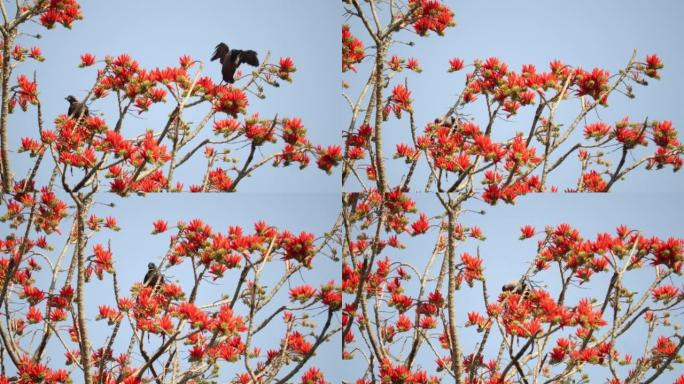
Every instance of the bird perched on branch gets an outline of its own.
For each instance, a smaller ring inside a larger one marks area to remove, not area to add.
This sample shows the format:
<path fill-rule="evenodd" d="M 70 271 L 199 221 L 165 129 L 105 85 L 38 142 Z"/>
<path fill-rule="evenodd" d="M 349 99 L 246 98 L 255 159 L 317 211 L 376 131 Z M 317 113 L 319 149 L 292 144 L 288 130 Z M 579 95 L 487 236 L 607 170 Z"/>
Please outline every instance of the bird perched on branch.
<path fill-rule="evenodd" d="M 158 269 L 154 263 L 150 262 L 148 265 L 148 270 L 144 277 L 143 284 L 146 287 L 153 287 L 158 286 L 164 284 L 164 277 Z"/>
<path fill-rule="evenodd" d="M 512 281 L 507 283 L 502 286 L 502 292 L 509 292 L 521 295 L 529 290 L 529 288 L 525 281 Z"/>
<path fill-rule="evenodd" d="M 86 117 L 89 116 L 89 112 L 88 108 L 84 103 L 79 101 L 76 97 L 70 95 L 65 98 L 69 103 L 69 106 L 67 115 L 72 118 L 78 118 L 82 115 Z"/>
<path fill-rule="evenodd" d="M 236 49 L 230 50 L 228 46 L 225 43 L 221 42 L 216 47 L 213 55 L 211 61 L 219 59 L 222 66 L 222 72 L 223 80 L 230 84 L 234 83 L 234 74 L 239 66 L 244 63 L 254 66 L 259 66 L 259 62 L 256 51 L 250 50 L 240 50 Z"/>

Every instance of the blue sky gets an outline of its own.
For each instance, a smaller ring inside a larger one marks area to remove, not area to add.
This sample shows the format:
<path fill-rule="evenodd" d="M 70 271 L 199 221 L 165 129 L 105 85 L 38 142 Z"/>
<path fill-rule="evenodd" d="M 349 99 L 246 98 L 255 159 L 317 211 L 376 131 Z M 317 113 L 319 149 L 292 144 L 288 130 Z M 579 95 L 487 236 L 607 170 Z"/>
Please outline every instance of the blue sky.
<path fill-rule="evenodd" d="M 176 65 L 178 57 L 186 53 L 205 62 L 205 73 L 219 81 L 219 64 L 208 62 L 216 42 L 224 41 L 232 47 L 258 50 L 261 59 L 269 49 L 275 58 L 291 56 L 297 66 L 294 83 L 267 90 L 267 100 L 250 99 L 251 110 L 267 117 L 301 116 L 314 144 L 341 144 L 340 131 L 346 128 L 348 113 L 339 91 L 341 77 L 355 85 L 360 75 L 339 74 L 341 4 L 330 1 L 204 1 L 200 7 L 185 2 L 121 0 L 116 2 L 82 1 L 84 20 L 75 23 L 71 32 L 60 27 L 50 31 L 31 25 L 28 30 L 43 34 L 41 41 L 21 37 L 22 46 L 41 46 L 46 63 L 24 62 L 13 75 L 37 73 L 45 121 L 49 128 L 55 116 L 66 111 L 65 95 L 85 96 L 95 77 L 95 69 L 78 69 L 79 56 L 87 51 L 99 57 L 128 53 L 146 68 Z M 670 119 L 679 130 L 684 126 L 684 113 L 678 101 L 684 83 L 682 43 L 675 38 L 684 35 L 684 28 L 679 22 L 684 3 L 657 0 L 646 4 L 634 0 L 595 2 L 584 0 L 566 3 L 532 0 L 524 2 L 463 0 L 450 2 L 458 25 L 442 37 L 419 38 L 405 33 L 399 38 L 416 42 L 415 48 L 400 47 L 396 52 L 402 56 L 419 58 L 423 71 L 421 75 L 402 73 L 395 81 L 408 77 L 419 127 L 446 111 L 462 87 L 464 73 L 446 74 L 449 58 L 460 57 L 467 61 L 496 55 L 515 69 L 528 62 L 544 69 L 553 58 L 589 69 L 600 65 L 613 73 L 626 63 L 634 48 L 639 49 L 639 59 L 655 51 L 665 62 L 662 81 L 651 81 L 650 87 L 635 87 L 635 101 L 614 94 L 610 108 L 600 111 L 600 117 L 612 123 L 626 115 L 635 118 Z M 111 242 L 124 292 L 142 278 L 147 263 L 162 258 L 169 235 L 150 236 L 152 221 L 161 218 L 171 222 L 198 217 L 225 231 L 228 225 L 250 226 L 259 219 L 294 232 L 305 230 L 320 234 L 330 228 L 339 210 L 339 169 L 330 177 L 312 165 L 304 170 L 264 167 L 241 185 L 238 195 L 182 195 L 121 198 L 99 194 L 98 202 L 116 202 L 115 210 L 99 205 L 93 211 L 101 216 L 115 215 L 123 231 L 101 233 L 92 241 Z M 463 224 L 479 225 L 489 239 L 483 243 L 470 241 L 458 250 L 473 252 L 479 244 L 492 288 L 519 275 L 533 256 L 535 241 L 517 241 L 519 227 L 526 223 L 541 227 L 567 222 L 578 227 L 588 237 L 626 223 L 651 235 L 684 237 L 680 213 L 684 207 L 678 196 L 684 189 L 682 174 L 669 171 L 649 172 L 639 170 L 614 187 L 615 195 L 533 195 L 520 198 L 515 206 L 503 205 L 487 208 L 487 215 L 463 215 Z M 338 382 L 357 366 L 352 362 L 338 364 L 339 344 L 338 339 L 324 345 L 315 359 L 330 382 Z M 38 137 L 34 109 L 26 113 L 18 111 L 10 119 L 10 147 L 16 149 L 22 136 Z M 142 133 L 147 128 L 159 129 L 170 107 L 156 106 L 141 119 L 130 117 L 124 131 L 131 135 Z M 395 256 L 423 263 L 434 239 L 430 235 L 409 240 L 408 249 Z M 386 152 L 390 157 L 396 143 L 409 141 L 405 122 L 392 121 L 385 126 Z M 339 267 L 321 258 L 319 270 L 306 276 L 308 283 L 340 277 Z M 182 169 L 178 178 L 188 184 L 197 183 L 204 168 L 203 160 Z M 93 282 L 89 287 L 90 298 L 105 297 L 103 303 L 112 304 L 110 282 Z M 434 215 L 440 209 L 433 195 L 414 195 L 420 208 Z M 558 184 L 572 183 L 579 173 L 573 161 L 557 173 Z M 17 177 L 21 177 L 31 163 L 26 154 L 11 155 Z M 111 118 L 114 104 L 98 100 L 90 109 Z M 90 334 L 96 340 L 104 338 L 103 324 L 95 322 Z M 206 298 L 221 294 L 225 287 L 216 284 L 203 293 Z M 187 112 L 187 120 L 197 121 L 206 108 Z M 635 348 L 641 341 L 639 335 L 626 339 L 626 348 Z M 390 165 L 391 180 L 398 181 L 402 167 Z M 55 344 L 50 351 L 61 364 L 63 351 Z M 503 130 L 519 129 L 516 123 L 500 125 Z M 473 342 L 471 329 L 464 331 L 465 342 Z M 523 112 L 513 120 L 522 124 L 528 120 Z M 430 367 L 433 359 L 427 355 L 420 363 Z M 93 320 L 98 303 L 91 300 Z M 482 203 L 472 202 L 473 209 L 482 209 Z M 560 120 L 570 111 L 559 111 Z M 462 293 L 461 300 L 468 301 L 468 294 Z M 645 194 L 653 191 L 673 193 Z M 363 32 L 355 25 L 357 36 Z"/>
<path fill-rule="evenodd" d="M 455 13 L 456 27 L 447 29 L 444 38 L 431 33 L 426 39 L 405 31 L 396 35 L 398 41 L 416 43 L 413 47 L 398 43 L 391 52 L 404 58 L 417 57 L 424 72 L 418 74 L 405 70 L 393 78 L 389 89 L 407 79 L 412 96 L 418 130 L 422 132 L 425 125 L 446 112 L 463 89 L 466 70 L 448 74 L 449 59 L 460 56 L 466 63 L 495 56 L 518 72 L 523 64 L 534 64 L 538 70 L 548 70 L 548 63 L 555 59 L 589 70 L 595 67 L 605 68 L 613 74 L 626 65 L 634 49 L 638 50 L 637 58 L 643 60 L 647 54 L 658 53 L 665 64 L 660 82 L 650 78 L 648 87 L 635 86 L 636 100 L 615 93 L 609 100 L 609 107 L 587 117 L 589 124 L 600 118 L 611 124 L 627 115 L 634 120 L 652 119 L 671 120 L 680 133 L 684 130 L 684 111 L 678 106 L 684 81 L 684 56 L 680 36 L 684 35 L 684 28 L 677 18 L 684 13 L 684 3 L 659 0 L 646 4 L 634 0 L 618 1 L 594 1 L 552 2 L 536 0 L 514 2 L 503 0 L 486 1 L 445 1 Z M 650 172 L 639 169 L 614 186 L 613 191 L 684 191 L 684 180 L 681 172 L 673 175 L 670 169 Z M 399 121 L 391 116 L 383 131 L 384 146 L 391 184 L 397 184 L 406 169 L 403 159 L 391 160 L 397 143 L 411 143 L 407 117 Z M 527 131 L 535 107 L 524 108 L 509 122 L 498 121 L 494 127 L 494 137 L 510 137 L 514 131 Z M 571 158 L 556 171 L 550 182 L 563 187 L 576 183 L 581 168 L 576 158 Z M 352 95 L 356 95 L 365 81 L 371 57 L 358 67 L 358 75 L 348 71 L 342 78 L 352 85 Z M 486 125 L 484 102 L 480 101 L 466 109 L 480 126 Z M 577 103 L 571 102 L 568 108 L 558 108 L 557 121 L 568 125 L 577 110 Z M 414 191 L 423 190 L 428 173 L 427 165 L 416 170 Z M 363 39 L 367 48 L 372 45 L 363 27 L 352 18 L 352 32 Z M 350 114 L 346 101 L 339 100 L 347 122 Z M 359 186 L 350 179 L 347 190 L 357 190 Z"/>
<path fill-rule="evenodd" d="M 543 235 L 524 241 L 519 240 L 521 226 L 529 224 L 541 231 L 546 227 L 567 223 L 578 229 L 585 239 L 595 239 L 596 234 L 606 232 L 614 235 L 617 227 L 622 224 L 641 231 L 644 236 L 673 237 L 684 238 L 684 229 L 681 224 L 681 214 L 684 204 L 676 193 L 649 194 L 639 193 L 608 194 L 537 194 L 525 196 L 513 206 L 500 204 L 492 207 L 472 201 L 463 208 L 476 211 L 485 210 L 486 215 L 464 212 L 458 221 L 465 226 L 479 225 L 487 239 L 483 242 L 469 239 L 459 245 L 456 252 L 459 257 L 464 252 L 476 255 L 478 247 L 482 258 L 491 302 L 496 299 L 501 286 L 509 281 L 519 279 L 535 256 L 537 243 Z M 484 313 L 481 285 L 470 288 L 464 285 L 456 295 L 456 308 L 462 345 L 465 353 L 472 353 L 474 346 L 482 337 L 473 327 L 463 327 L 469 311 Z M 406 245 L 406 249 L 398 251 L 388 247 L 381 256 L 388 256 L 392 262 L 404 262 L 414 266 L 422 273 L 434 246 L 436 233 L 433 229 L 427 235 L 401 239 Z M 593 277 L 590 283 L 569 289 L 566 304 L 572 306 L 584 297 L 603 297 L 609 280 L 609 274 L 598 274 Z M 644 345 L 645 328 L 639 323 L 619 341 L 617 347 L 621 354 L 632 353 L 635 359 L 640 356 Z M 652 268 L 647 267 L 642 270 L 626 273 L 625 286 L 641 294 L 654 275 Z M 431 216 L 440 214 L 443 210 L 434 194 L 414 194 L 418 209 Z M 559 282 L 555 270 L 534 280 L 539 286 L 556 295 L 559 291 Z M 365 368 L 360 354 L 356 359 L 344 362 L 347 379 L 356 378 Z M 425 345 L 416 362 L 434 374 L 435 356 Z M 500 340 L 494 331 L 485 351 L 485 361 L 496 357 Z M 417 294 L 417 277 L 401 284 L 409 295 Z M 607 371 L 589 369 L 593 382 L 602 382 Z M 669 282 L 679 287 L 684 283 L 684 279 L 680 275 Z M 681 323 L 681 312 L 673 311 L 673 323 Z M 661 377 L 662 383 L 677 376 L 671 372 Z M 436 276 L 440 263 L 436 262 L 431 275 Z M 381 315 L 388 316 L 395 312 L 391 310 Z M 442 356 L 448 355 L 445 350 L 439 350 Z M 357 334 L 356 342 L 363 343 Z M 402 357 L 407 355 L 406 345 Z M 433 281 L 427 287 L 435 287 Z M 434 331 L 441 332 L 441 326 Z M 609 314 L 604 319 L 611 319 Z"/>
<path fill-rule="evenodd" d="M 129 54 L 145 68 L 176 66 L 181 55 L 187 54 L 206 63 L 204 73 L 219 83 L 220 79 L 220 64 L 209 61 L 216 44 L 223 41 L 232 48 L 256 50 L 262 60 L 270 49 L 274 62 L 285 56 L 292 57 L 297 68 L 292 85 L 283 81 L 280 88 L 267 88 L 265 101 L 251 95 L 249 113 L 259 112 L 261 117 L 301 117 L 313 143 L 327 145 L 340 143 L 339 124 L 341 112 L 337 107 L 339 80 L 340 29 L 338 22 L 339 8 L 330 2 L 307 0 L 291 3 L 276 1 L 227 2 L 223 1 L 206 1 L 199 7 L 186 2 L 172 2 L 157 0 L 143 2 L 127 0 L 114 2 L 82 1 L 83 20 L 74 23 L 71 31 L 60 26 L 50 31 L 31 23 L 26 31 L 41 34 L 44 38 L 37 40 L 23 36 L 19 42 L 24 46 L 40 45 L 46 60 L 43 64 L 28 61 L 15 70 L 14 75 L 37 73 L 45 123 L 50 128 L 57 114 L 66 113 L 68 104 L 63 98 L 70 93 L 82 99 L 95 81 L 95 68 L 79 69 L 80 55 L 89 51 L 101 60 L 106 55 Z M 240 186 L 239 191 L 330 192 L 339 191 L 339 173 L 328 176 L 313 163 L 302 172 L 295 166 L 282 170 L 266 165 Z M 140 135 L 150 128 L 161 130 L 172 107 L 155 106 L 140 118 L 131 115 L 124 126 L 124 135 Z M 15 112 L 10 121 L 10 149 L 19 148 L 21 136 L 38 137 L 34 109 L 27 113 Z M 193 183 L 200 183 L 207 164 L 200 152 L 197 160 L 180 169 L 176 180 L 185 181 L 186 188 Z M 105 101 L 96 101 L 89 108 L 97 113 L 104 113 L 109 125 L 114 125 L 115 97 Z M 15 174 L 23 175 L 30 164 L 27 154 L 12 154 Z M 186 120 L 197 123 L 210 107 L 205 105 L 186 112 Z M 277 147 L 265 147 L 264 156 L 273 153 Z M 243 159 L 247 156 L 243 150 L 237 154 Z M 211 122 L 204 137 L 211 133 Z"/>

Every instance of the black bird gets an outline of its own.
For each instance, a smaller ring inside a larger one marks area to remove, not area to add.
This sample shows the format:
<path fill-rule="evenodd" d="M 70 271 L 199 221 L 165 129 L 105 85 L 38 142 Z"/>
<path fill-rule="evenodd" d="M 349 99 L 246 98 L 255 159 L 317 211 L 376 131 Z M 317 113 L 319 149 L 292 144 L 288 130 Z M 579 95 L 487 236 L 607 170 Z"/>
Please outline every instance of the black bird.
<path fill-rule="evenodd" d="M 74 118 L 78 118 L 82 115 L 88 117 L 89 113 L 88 107 L 84 103 L 79 101 L 76 97 L 70 95 L 65 98 L 70 104 L 68 110 L 68 116 Z"/>
<path fill-rule="evenodd" d="M 256 51 L 250 50 L 240 50 L 236 49 L 230 50 L 228 46 L 225 43 L 221 42 L 216 47 L 213 55 L 211 61 L 219 59 L 222 65 L 222 72 L 223 80 L 230 84 L 234 83 L 234 74 L 239 66 L 244 63 L 254 66 L 259 66 L 259 62 Z"/>
<path fill-rule="evenodd" d="M 150 286 L 153 287 L 158 286 L 164 284 L 164 277 L 158 269 L 154 263 L 150 262 L 148 265 L 148 270 L 144 277 L 143 284 L 146 287 Z"/>

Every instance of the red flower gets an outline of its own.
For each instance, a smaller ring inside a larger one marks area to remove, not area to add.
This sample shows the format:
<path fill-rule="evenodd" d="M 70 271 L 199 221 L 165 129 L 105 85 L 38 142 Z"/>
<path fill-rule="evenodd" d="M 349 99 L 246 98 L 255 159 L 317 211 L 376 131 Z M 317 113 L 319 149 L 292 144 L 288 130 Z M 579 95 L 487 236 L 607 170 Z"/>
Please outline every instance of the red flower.
<path fill-rule="evenodd" d="M 414 71 L 418 73 L 422 72 L 418 59 L 414 58 L 409 58 L 406 66 L 407 68 Z"/>
<path fill-rule="evenodd" d="M 484 278 L 483 274 L 482 259 L 478 256 L 473 256 L 466 252 L 461 255 L 461 260 L 464 266 L 464 277 L 466 281 L 469 285 L 472 285 L 473 280 L 481 280 Z"/>
<path fill-rule="evenodd" d="M 213 104 L 214 111 L 219 112 L 223 112 L 236 118 L 238 114 L 244 114 L 248 105 L 248 100 L 244 92 L 237 88 L 222 86 L 216 86 L 215 93 L 216 97 Z"/>
<path fill-rule="evenodd" d="M 41 62 L 45 60 L 43 56 L 42 55 L 41 49 L 38 47 L 32 47 L 29 52 L 29 56 L 33 59 Z"/>
<path fill-rule="evenodd" d="M 412 112 L 411 99 L 411 92 L 403 85 L 396 85 L 393 89 L 391 98 L 391 102 L 394 107 L 394 111 L 398 118 L 400 117 L 401 110 Z"/>
<path fill-rule="evenodd" d="M 112 252 L 108 251 L 100 244 L 96 244 L 93 250 L 95 258 L 96 267 L 95 271 L 100 278 L 103 271 L 111 273 L 113 271 L 113 267 Z"/>
<path fill-rule="evenodd" d="M 660 79 L 660 76 L 657 69 L 662 69 L 664 66 L 659 58 L 656 54 L 646 55 L 646 65 L 645 74 L 650 77 Z"/>
<path fill-rule="evenodd" d="M 610 126 L 603 122 L 598 122 L 586 125 L 584 131 L 584 135 L 586 139 L 592 138 L 597 141 L 599 141 L 605 137 L 610 131 Z"/>
<path fill-rule="evenodd" d="M 56 322 L 63 321 L 67 319 L 67 313 L 64 309 L 58 308 L 50 311 L 50 321 Z"/>
<path fill-rule="evenodd" d="M 597 171 L 593 170 L 583 174 L 582 179 L 584 185 L 584 189 L 591 192 L 605 192 L 605 188 L 607 187 L 607 182 L 603 180 L 600 174 Z"/>
<path fill-rule="evenodd" d="M 665 304 L 669 304 L 668 303 L 679 295 L 680 295 L 680 291 L 672 285 L 663 285 L 665 286 L 660 286 L 656 288 L 652 291 L 653 300 L 657 302 L 662 300 Z"/>
<path fill-rule="evenodd" d="M 212 170 L 208 173 L 209 189 L 213 191 L 227 192 L 232 190 L 233 186 L 233 181 L 221 167 Z"/>
<path fill-rule="evenodd" d="M 291 288 L 289 292 L 290 300 L 295 301 L 299 301 L 297 302 L 303 303 L 307 301 L 313 297 L 316 293 L 315 289 L 309 285 L 301 285 L 296 287 Z"/>
<path fill-rule="evenodd" d="M 420 328 L 425 329 L 432 329 L 436 328 L 437 324 L 437 322 L 434 317 L 426 316 L 428 317 L 422 317 L 420 320 Z"/>
<path fill-rule="evenodd" d="M 398 332 L 404 332 L 408 331 L 413 328 L 412 327 L 412 323 L 408 316 L 404 315 L 406 314 L 401 314 L 398 319 L 396 323 L 396 328 Z"/>
<path fill-rule="evenodd" d="M 411 235 L 413 236 L 427 232 L 427 231 L 429 227 L 429 223 L 427 215 L 423 213 L 420 213 L 420 216 L 418 220 L 411 224 L 411 230 L 412 228 Z"/>
<path fill-rule="evenodd" d="M 222 305 L 219 310 L 215 317 L 216 327 L 220 332 L 224 336 L 235 336 L 242 332 L 246 331 L 247 329 L 241 316 L 234 315 L 232 308 L 228 305 Z"/>
<path fill-rule="evenodd" d="M 342 72 L 349 70 L 355 71 L 355 64 L 361 62 L 365 56 L 365 50 L 363 42 L 357 38 L 351 33 L 349 25 L 342 25 Z"/>
<path fill-rule="evenodd" d="M 95 56 L 89 53 L 84 53 L 86 54 L 81 55 L 81 62 L 78 67 L 85 67 L 90 66 L 94 64 L 96 60 Z"/>
<path fill-rule="evenodd" d="M 397 293 L 392 293 L 391 300 L 387 303 L 391 306 L 396 307 L 399 312 L 402 313 L 409 309 L 411 306 L 413 301 L 411 297 Z"/>
<path fill-rule="evenodd" d="M 410 7 L 416 7 L 416 11 L 414 11 L 412 21 L 415 32 L 421 36 L 426 36 L 429 31 L 434 31 L 439 35 L 443 35 L 444 31 L 447 27 L 454 26 L 453 13 L 445 4 L 435 0 L 409 0 Z"/>
<path fill-rule="evenodd" d="M 216 120 L 213 125 L 213 129 L 215 133 L 220 134 L 227 136 L 238 130 L 240 127 L 240 122 L 235 119 L 230 118 L 228 119 Z"/>
<path fill-rule="evenodd" d="M 40 19 L 40 23 L 44 26 L 49 29 L 53 28 L 56 23 L 62 24 L 65 28 L 71 28 L 73 21 L 82 19 L 79 3 L 75 0 L 50 0 L 49 4 L 41 14 Z"/>
<path fill-rule="evenodd" d="M 396 55 L 393 55 L 391 59 L 387 62 L 387 64 L 391 70 L 396 71 L 398 72 L 402 70 L 402 65 L 404 61 L 404 60 L 400 58 Z"/>
<path fill-rule="evenodd" d="M 316 250 L 314 244 L 314 236 L 312 233 L 302 232 L 297 237 L 287 232 L 283 232 L 282 246 L 285 251 L 284 260 L 296 260 L 303 264 L 310 269 L 313 258 L 316 254 Z"/>
<path fill-rule="evenodd" d="M 43 318 L 42 314 L 38 308 L 34 306 L 31 306 L 27 312 L 26 318 L 29 324 L 35 324 L 41 322 Z"/>
<path fill-rule="evenodd" d="M 325 148 L 318 146 L 316 149 L 319 157 L 317 161 L 317 166 L 321 169 L 325 171 L 330 174 L 333 167 L 337 166 L 342 159 L 342 151 L 340 145 L 331 145 Z"/>
<path fill-rule="evenodd" d="M 461 70 L 464 66 L 464 62 L 462 59 L 458 58 L 453 58 L 449 60 L 450 67 L 448 71 L 448 72 L 452 72 Z"/>
<path fill-rule="evenodd" d="M 117 231 L 120 229 L 118 226 L 115 218 L 111 216 L 108 216 L 105 220 L 105 227 Z"/>
<path fill-rule="evenodd" d="M 180 66 L 184 69 L 188 69 L 191 65 L 193 63 L 193 59 L 188 55 L 184 55 L 179 58 L 179 62 Z"/>
<path fill-rule="evenodd" d="M 297 145 L 306 144 L 306 133 L 307 131 L 302 122 L 300 118 L 293 118 L 291 119 L 283 119 L 282 126 L 282 134 L 283 140 L 289 144 L 293 145 Z"/>
<path fill-rule="evenodd" d="M 152 101 L 155 102 L 161 102 L 165 101 L 167 92 L 163 89 L 159 88 L 153 88 L 149 90 L 149 95 Z"/>
<path fill-rule="evenodd" d="M 669 338 L 664 336 L 660 336 L 657 341 L 657 346 L 653 350 L 654 355 L 661 355 L 664 357 L 668 357 L 674 354 L 676 350 L 676 344 L 669 339 Z"/>
<path fill-rule="evenodd" d="M 17 78 L 18 87 L 19 87 L 15 94 L 19 97 L 17 101 L 22 109 L 22 110 L 26 110 L 28 103 L 35 105 L 38 103 L 37 95 L 38 96 L 37 84 L 31 81 L 24 75 L 19 75 Z"/>
<path fill-rule="evenodd" d="M 118 322 L 122 319 L 122 314 L 118 311 L 108 306 L 104 305 L 99 305 L 99 312 L 97 316 L 96 315 L 96 320 L 107 319 L 110 326 Z"/>
<path fill-rule="evenodd" d="M 326 384 L 324 376 L 318 368 L 312 367 L 311 366 L 301 378 L 301 384 Z"/>
<path fill-rule="evenodd" d="M 673 128 L 671 121 L 660 121 L 655 124 L 652 129 L 653 133 L 653 140 L 658 146 L 667 148 L 671 148 L 675 147 L 679 145 L 677 138 L 677 132 L 675 128 Z"/>
<path fill-rule="evenodd" d="M 152 104 L 152 100 L 146 97 L 139 97 L 135 99 L 135 107 L 139 109 L 138 114 L 148 111 L 149 108 Z"/>
<path fill-rule="evenodd" d="M 44 152 L 43 146 L 36 140 L 32 138 L 28 137 L 21 138 L 21 146 L 18 152 L 26 152 L 24 151 L 30 152 L 31 157 L 34 157 Z"/>
<path fill-rule="evenodd" d="M 402 143 L 396 145 L 396 152 L 393 158 L 405 158 L 407 163 L 411 163 L 418 159 L 420 152 L 413 148 L 408 145 Z"/>
<path fill-rule="evenodd" d="M 280 58 L 279 63 L 278 73 L 277 74 L 280 79 L 292 82 L 291 73 L 296 72 L 296 68 L 293 61 L 290 57 L 283 57 L 285 58 Z"/>
<path fill-rule="evenodd" d="M 535 233 L 535 228 L 530 225 L 526 225 L 521 228 L 521 233 L 520 240 L 521 240 L 533 237 Z"/>
<path fill-rule="evenodd" d="M 469 235 L 471 237 L 480 240 L 485 240 L 486 238 L 483 233 L 481 229 L 477 226 L 474 226 L 470 228 Z"/>
<path fill-rule="evenodd" d="M 293 331 L 288 337 L 287 345 L 290 350 L 303 356 L 307 355 L 312 351 L 313 345 L 305 339 L 303 335 L 297 331 Z"/>

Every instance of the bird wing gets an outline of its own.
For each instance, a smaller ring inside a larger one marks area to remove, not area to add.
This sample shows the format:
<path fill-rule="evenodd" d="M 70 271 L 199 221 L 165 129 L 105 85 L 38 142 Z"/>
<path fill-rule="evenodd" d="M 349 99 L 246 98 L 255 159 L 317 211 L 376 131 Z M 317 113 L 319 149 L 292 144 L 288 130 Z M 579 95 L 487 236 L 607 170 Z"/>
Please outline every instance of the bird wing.
<path fill-rule="evenodd" d="M 229 47 L 226 44 L 222 42 L 215 47 L 215 50 L 212 56 L 211 61 L 213 61 L 220 58 L 220 62 L 223 63 L 223 59 L 230 51 Z"/>
<path fill-rule="evenodd" d="M 248 64 L 252 66 L 259 66 L 259 62 L 256 51 L 250 50 L 240 51 L 238 58 L 238 65 L 244 63 Z"/>
<path fill-rule="evenodd" d="M 151 279 L 153 279 L 154 275 L 156 271 L 155 269 L 148 269 L 147 273 L 145 275 L 143 281 L 143 285 L 147 287 Z"/>

